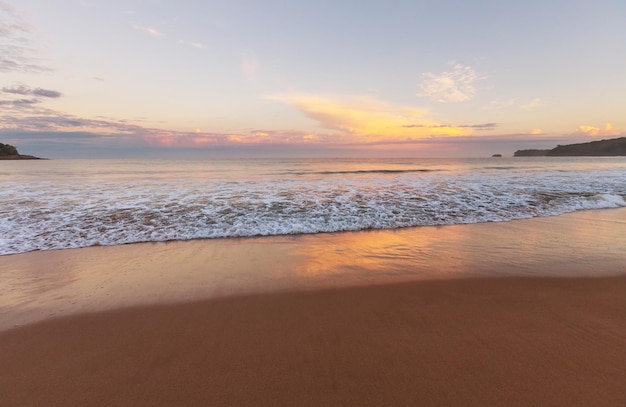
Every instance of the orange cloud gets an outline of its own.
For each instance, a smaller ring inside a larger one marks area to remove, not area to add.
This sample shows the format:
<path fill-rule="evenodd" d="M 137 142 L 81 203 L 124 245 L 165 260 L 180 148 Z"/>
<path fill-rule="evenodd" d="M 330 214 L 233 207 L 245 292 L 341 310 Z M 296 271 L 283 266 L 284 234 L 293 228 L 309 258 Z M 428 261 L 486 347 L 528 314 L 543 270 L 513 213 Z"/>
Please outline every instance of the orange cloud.
<path fill-rule="evenodd" d="M 623 134 L 621 130 L 613 127 L 610 123 L 607 123 L 604 128 L 600 128 L 592 126 L 586 125 L 582 125 L 577 128 L 576 134 L 582 134 L 593 137 L 600 136 L 615 136 Z"/>
<path fill-rule="evenodd" d="M 196 129 L 192 131 L 181 131 L 146 128 L 137 128 L 136 132 L 149 146 L 186 148 L 218 146 L 243 144 L 248 143 L 259 142 L 259 138 L 252 134 L 211 133 Z"/>
<path fill-rule="evenodd" d="M 370 141 L 415 138 L 424 138 L 434 136 L 451 136 L 467 135 L 471 133 L 471 129 L 439 124 L 424 117 L 429 114 L 428 110 L 404 106 L 395 106 L 367 97 L 343 99 L 311 95 L 286 95 L 271 98 L 288 103 L 310 118 L 318 122 L 321 127 L 349 134 L 354 137 L 368 137 Z"/>

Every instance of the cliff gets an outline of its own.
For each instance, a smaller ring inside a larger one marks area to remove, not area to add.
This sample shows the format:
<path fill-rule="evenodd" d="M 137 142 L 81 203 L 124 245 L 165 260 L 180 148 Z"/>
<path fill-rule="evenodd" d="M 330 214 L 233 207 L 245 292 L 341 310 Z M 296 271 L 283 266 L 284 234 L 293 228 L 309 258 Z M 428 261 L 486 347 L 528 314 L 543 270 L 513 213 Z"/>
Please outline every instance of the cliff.
<path fill-rule="evenodd" d="M 519 150 L 514 153 L 514 157 L 533 156 L 626 156 L 626 137 L 611 139 L 576 144 L 564 145 L 560 145 L 550 150 Z"/>

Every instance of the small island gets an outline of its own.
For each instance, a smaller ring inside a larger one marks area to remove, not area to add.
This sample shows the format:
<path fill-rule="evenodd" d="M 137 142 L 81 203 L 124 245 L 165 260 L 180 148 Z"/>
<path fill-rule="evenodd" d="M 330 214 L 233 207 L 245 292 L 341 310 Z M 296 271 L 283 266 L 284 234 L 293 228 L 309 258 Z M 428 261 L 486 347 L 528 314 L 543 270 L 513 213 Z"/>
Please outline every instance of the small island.
<path fill-rule="evenodd" d="M 549 156 L 626 156 L 626 137 L 602 140 L 584 143 L 565 145 L 560 145 L 552 149 L 544 150 L 537 149 L 523 150 L 519 150 L 514 153 L 514 157 L 526 157 Z"/>
<path fill-rule="evenodd" d="M 18 152 L 17 148 L 11 145 L 7 144 L 0 143 L 0 160 L 35 160 L 41 158 L 30 155 L 23 155 Z"/>

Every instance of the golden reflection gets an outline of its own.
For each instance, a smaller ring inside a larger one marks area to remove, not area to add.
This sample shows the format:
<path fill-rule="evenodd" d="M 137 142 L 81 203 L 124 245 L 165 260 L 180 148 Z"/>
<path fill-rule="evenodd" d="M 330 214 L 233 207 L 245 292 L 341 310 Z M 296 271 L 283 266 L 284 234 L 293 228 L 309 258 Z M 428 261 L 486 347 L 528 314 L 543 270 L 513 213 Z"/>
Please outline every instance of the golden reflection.
<path fill-rule="evenodd" d="M 517 221 L 413 228 L 306 236 L 295 239 L 290 252 L 299 261 L 291 264 L 292 273 L 320 284 L 338 285 L 477 276 L 536 275 L 578 276 L 593 273 L 607 275 L 624 272 L 626 264 L 621 253 L 626 243 L 626 236 L 623 232 L 625 223 L 619 216 L 625 212 L 621 210 L 591 211 L 560 216 Z"/>
<path fill-rule="evenodd" d="M 353 282 L 370 282 L 383 281 L 392 278 L 408 279 L 442 277 L 465 271 L 465 257 L 446 249 L 442 244 L 458 247 L 464 245 L 461 241 L 467 238 L 454 227 L 419 227 L 403 229 L 380 231 L 376 230 L 347 233 L 336 233 L 317 236 L 306 244 L 306 253 L 301 253 L 307 260 L 296 266 L 294 272 L 311 277 L 328 278 Z"/>
<path fill-rule="evenodd" d="M 34 252 L 0 257 L 0 306 L 3 310 L 0 330 L 18 323 L 32 322 L 50 317 L 131 305 L 182 301 L 251 293 L 398 282 L 414 280 L 482 276 L 532 275 L 541 276 L 600 276 L 624 274 L 626 263 L 623 253 L 626 242 L 624 215 L 626 208 L 611 210 L 588 211 L 555 217 L 496 223 L 410 228 L 405 229 L 236 239 L 217 239 L 93 247 L 80 249 Z"/>

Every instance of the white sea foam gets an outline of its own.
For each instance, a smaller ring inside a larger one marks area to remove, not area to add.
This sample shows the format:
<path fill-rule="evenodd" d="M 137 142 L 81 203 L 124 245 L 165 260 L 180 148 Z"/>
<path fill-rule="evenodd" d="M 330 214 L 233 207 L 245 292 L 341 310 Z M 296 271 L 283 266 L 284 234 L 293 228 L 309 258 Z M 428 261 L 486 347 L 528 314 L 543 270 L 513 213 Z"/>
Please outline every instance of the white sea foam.
<path fill-rule="evenodd" d="M 86 169 L 77 163 L 51 162 L 43 164 L 38 173 L 10 172 L 2 181 L 3 194 L 0 201 L 0 254 L 101 245 L 112 245 L 136 242 L 328 232 L 499 221 L 556 215 L 579 210 L 626 207 L 626 160 L 617 160 L 597 163 L 576 161 L 508 160 L 505 165 L 494 166 L 492 161 L 382 161 L 335 163 L 327 161 L 302 162 L 245 162 L 211 163 L 118 161 L 92 164 Z"/>

